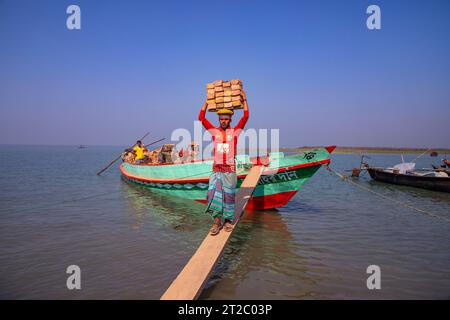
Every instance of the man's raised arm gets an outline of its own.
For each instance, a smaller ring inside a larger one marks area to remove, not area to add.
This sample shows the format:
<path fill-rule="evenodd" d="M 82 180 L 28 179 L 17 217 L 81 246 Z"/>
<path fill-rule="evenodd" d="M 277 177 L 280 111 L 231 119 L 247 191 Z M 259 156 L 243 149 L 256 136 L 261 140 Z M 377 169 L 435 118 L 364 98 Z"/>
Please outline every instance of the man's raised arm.
<path fill-rule="evenodd" d="M 202 122 L 202 124 L 206 130 L 209 130 L 215 128 L 206 118 L 206 111 L 207 103 L 206 100 L 203 106 L 200 111 L 199 115 L 198 120 Z"/>
<path fill-rule="evenodd" d="M 249 117 L 249 114 L 247 100 L 245 91 L 242 90 L 243 101 L 244 105 L 244 114 L 236 126 L 235 129 L 243 129 L 247 122 Z"/>

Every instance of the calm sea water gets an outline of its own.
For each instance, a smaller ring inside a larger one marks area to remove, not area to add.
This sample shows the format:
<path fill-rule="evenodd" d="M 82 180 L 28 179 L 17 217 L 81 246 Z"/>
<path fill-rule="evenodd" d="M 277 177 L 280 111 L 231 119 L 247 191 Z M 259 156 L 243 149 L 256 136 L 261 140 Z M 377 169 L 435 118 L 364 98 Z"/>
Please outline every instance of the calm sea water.
<path fill-rule="evenodd" d="M 204 206 L 198 203 L 167 197 L 123 182 L 116 166 L 99 177 L 94 174 L 123 149 L 116 147 L 90 147 L 83 149 L 71 147 L 17 146 L 0 146 L 0 299 L 158 299 L 195 251 L 209 229 L 210 219 L 203 212 Z M 201 297 L 205 299 L 385 299 L 450 298 L 450 224 L 444 220 L 426 215 L 386 200 L 341 180 L 322 167 L 287 206 L 276 210 L 246 213 Z M 450 194 L 384 184 L 372 181 L 365 175 L 355 182 L 375 191 L 444 218 L 450 219 Z M 70 265 L 80 265 L 82 289 L 69 291 L 66 287 L 66 268 Z M 381 290 L 368 290 L 366 286 L 366 268 L 373 263 L 381 268 Z M 359 157 L 355 155 L 333 155 L 332 168 L 342 171 L 359 165 Z M 370 163 L 379 166 L 400 163 L 400 155 L 371 155 Z M 427 156 L 418 160 L 418 167 L 429 167 L 430 163 L 438 164 L 440 159 Z M 415 155 L 406 155 L 407 159 L 412 160 Z"/>

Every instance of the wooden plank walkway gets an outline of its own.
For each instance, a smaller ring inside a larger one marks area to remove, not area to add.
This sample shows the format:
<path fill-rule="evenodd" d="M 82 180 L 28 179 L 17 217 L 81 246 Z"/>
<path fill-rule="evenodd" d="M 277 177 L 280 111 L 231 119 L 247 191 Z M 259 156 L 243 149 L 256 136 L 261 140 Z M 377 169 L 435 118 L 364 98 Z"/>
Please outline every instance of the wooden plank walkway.
<path fill-rule="evenodd" d="M 234 228 L 231 232 L 226 232 L 222 229 L 218 235 L 210 236 L 209 232 L 195 253 L 177 277 L 163 295 L 160 300 L 192 300 L 197 299 L 222 254 L 224 249 L 230 238 L 255 188 L 264 169 L 262 166 L 254 166 L 249 172 L 238 191 L 236 197 Z"/>

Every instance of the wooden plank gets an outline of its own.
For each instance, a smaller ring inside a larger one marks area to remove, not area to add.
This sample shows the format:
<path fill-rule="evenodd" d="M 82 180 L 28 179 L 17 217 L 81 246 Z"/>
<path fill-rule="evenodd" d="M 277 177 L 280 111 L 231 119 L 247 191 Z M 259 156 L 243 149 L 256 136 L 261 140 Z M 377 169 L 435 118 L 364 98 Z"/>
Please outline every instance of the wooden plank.
<path fill-rule="evenodd" d="M 218 235 L 210 236 L 209 232 L 195 253 L 177 277 L 163 295 L 160 300 L 192 300 L 198 298 L 203 288 L 222 254 L 224 249 L 236 227 L 239 220 L 255 188 L 264 169 L 262 166 L 254 166 L 249 172 L 238 191 L 236 195 L 235 212 L 234 226 L 232 232 L 227 232 L 222 229 Z"/>

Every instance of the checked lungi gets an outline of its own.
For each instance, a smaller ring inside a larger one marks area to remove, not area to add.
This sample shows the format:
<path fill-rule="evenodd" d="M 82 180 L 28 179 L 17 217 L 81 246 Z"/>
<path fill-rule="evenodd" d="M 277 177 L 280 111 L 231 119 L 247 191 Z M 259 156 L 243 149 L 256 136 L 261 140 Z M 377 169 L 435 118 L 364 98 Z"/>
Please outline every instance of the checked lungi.
<path fill-rule="evenodd" d="M 210 214 L 213 219 L 216 217 L 233 220 L 235 211 L 235 200 L 237 177 L 235 172 L 213 172 L 210 176 L 207 197 L 207 204 L 206 212 Z"/>

